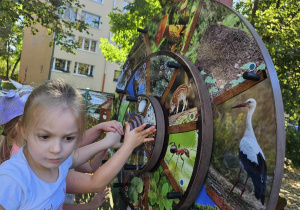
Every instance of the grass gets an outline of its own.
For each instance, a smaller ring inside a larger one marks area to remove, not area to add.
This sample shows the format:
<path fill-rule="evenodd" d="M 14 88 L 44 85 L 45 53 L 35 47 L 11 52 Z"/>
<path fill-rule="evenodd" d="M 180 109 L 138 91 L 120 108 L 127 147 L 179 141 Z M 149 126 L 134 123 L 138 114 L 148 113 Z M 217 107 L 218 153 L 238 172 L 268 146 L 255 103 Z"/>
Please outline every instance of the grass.
<path fill-rule="evenodd" d="M 300 168 L 294 168 L 290 167 L 291 161 L 287 159 L 285 159 L 284 171 L 280 193 L 279 195 L 287 200 L 287 206 L 283 209 L 289 210 L 300 209 L 300 198 L 299 200 L 300 194 Z"/>

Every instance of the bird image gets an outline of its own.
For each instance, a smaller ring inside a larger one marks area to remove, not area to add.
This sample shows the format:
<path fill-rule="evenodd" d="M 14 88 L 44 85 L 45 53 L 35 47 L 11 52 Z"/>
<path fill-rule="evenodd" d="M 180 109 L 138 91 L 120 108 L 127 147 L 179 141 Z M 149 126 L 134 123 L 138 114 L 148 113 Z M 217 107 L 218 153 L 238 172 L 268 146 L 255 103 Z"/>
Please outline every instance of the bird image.
<path fill-rule="evenodd" d="M 247 177 L 240 195 L 236 203 L 237 205 L 245 190 L 246 185 L 249 177 L 251 178 L 254 186 L 255 197 L 261 201 L 262 205 L 264 205 L 265 199 L 266 188 L 266 184 L 267 176 L 266 177 L 267 166 L 264 154 L 256 139 L 254 131 L 252 125 L 252 116 L 255 110 L 257 103 L 255 99 L 251 98 L 244 102 L 231 108 L 247 107 L 248 109 L 245 131 L 239 145 L 239 161 L 240 169 L 236 180 L 232 188 L 227 196 L 227 199 L 237 184 L 240 178 L 241 172 L 246 171 L 247 173 Z"/>

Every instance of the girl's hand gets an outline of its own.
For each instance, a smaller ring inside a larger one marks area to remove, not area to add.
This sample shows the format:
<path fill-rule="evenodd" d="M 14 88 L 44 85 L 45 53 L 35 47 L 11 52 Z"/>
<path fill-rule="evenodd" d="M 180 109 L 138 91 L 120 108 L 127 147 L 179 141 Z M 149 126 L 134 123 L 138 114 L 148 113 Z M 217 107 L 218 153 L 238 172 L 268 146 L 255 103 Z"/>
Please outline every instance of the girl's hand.
<path fill-rule="evenodd" d="M 123 128 L 122 124 L 119 122 L 115 120 L 111 120 L 113 121 L 104 122 L 99 124 L 100 125 L 100 129 L 101 129 L 105 132 L 117 132 L 121 135 L 124 135 Z"/>
<path fill-rule="evenodd" d="M 106 137 L 101 141 L 105 141 L 109 144 L 109 148 L 112 148 L 117 149 L 121 147 L 122 146 L 121 139 L 121 135 L 117 132 L 108 132 L 107 134 L 106 132 Z"/>
<path fill-rule="evenodd" d="M 126 146 L 130 149 L 132 150 L 134 149 L 141 144 L 147 142 L 152 141 L 155 139 L 153 138 L 145 138 L 156 131 L 156 128 L 153 126 L 145 130 L 144 129 L 146 125 L 145 123 L 139 127 L 135 128 L 131 131 L 130 130 L 130 126 L 128 122 L 125 122 L 126 129 L 125 133 L 124 142 L 124 146 Z"/>
<path fill-rule="evenodd" d="M 94 195 L 93 199 L 91 200 L 89 204 L 91 210 L 92 209 L 96 209 L 101 206 L 103 206 L 101 205 L 109 199 L 105 197 L 108 195 L 109 191 L 110 190 L 106 189 Z"/>

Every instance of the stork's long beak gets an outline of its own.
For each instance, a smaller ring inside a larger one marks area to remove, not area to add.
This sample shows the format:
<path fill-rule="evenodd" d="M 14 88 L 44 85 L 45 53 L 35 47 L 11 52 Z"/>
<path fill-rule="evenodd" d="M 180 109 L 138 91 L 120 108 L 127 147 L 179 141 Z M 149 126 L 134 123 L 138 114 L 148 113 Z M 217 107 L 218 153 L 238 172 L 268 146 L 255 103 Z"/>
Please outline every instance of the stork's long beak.
<path fill-rule="evenodd" d="M 236 108 L 243 107 L 247 107 L 247 103 L 241 103 L 241 104 L 234 106 L 231 108 Z"/>

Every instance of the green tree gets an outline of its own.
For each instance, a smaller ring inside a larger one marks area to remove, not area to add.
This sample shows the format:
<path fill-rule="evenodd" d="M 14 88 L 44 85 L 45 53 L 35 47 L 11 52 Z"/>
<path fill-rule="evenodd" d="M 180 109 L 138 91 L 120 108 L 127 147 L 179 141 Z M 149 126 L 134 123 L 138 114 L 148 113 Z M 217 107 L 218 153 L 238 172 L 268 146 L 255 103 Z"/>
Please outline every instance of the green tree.
<path fill-rule="evenodd" d="M 83 19 L 77 19 L 77 15 L 75 15 L 73 17 L 72 21 L 60 18 L 66 10 L 73 9 L 74 14 L 76 14 L 78 9 L 84 7 L 84 5 L 80 4 L 79 0 L 46 0 L 42 1 L 38 0 L 2 0 L 0 6 L 0 28 L 5 28 L 7 22 L 16 23 L 17 22 L 25 27 L 30 27 L 32 34 L 36 34 L 38 30 L 36 26 L 39 24 L 48 29 L 48 35 L 55 34 L 54 40 L 49 44 L 52 45 L 54 41 L 56 44 L 61 45 L 62 49 L 68 52 L 74 53 L 73 49 L 77 48 L 77 43 L 73 40 L 66 42 L 63 40 L 68 40 L 72 34 L 73 30 L 77 30 L 81 32 L 85 32 L 89 34 L 88 30 L 88 26 Z"/>
<path fill-rule="evenodd" d="M 167 4 L 171 4 L 171 3 L 180 1 L 182 0 L 159 0 L 160 3 L 162 8 L 166 6 Z"/>
<path fill-rule="evenodd" d="M 300 131 L 296 131 L 293 127 L 288 127 L 286 130 L 286 156 L 292 163 L 292 167 L 299 168 L 300 168 L 300 152 L 299 154 L 300 148 Z"/>
<path fill-rule="evenodd" d="M 234 6 L 234 7 L 250 21 L 258 33 L 260 35 L 268 50 L 275 66 L 281 87 L 285 111 L 290 116 L 290 120 L 294 123 L 300 121 L 300 96 L 299 98 L 300 86 L 299 80 L 300 72 L 300 24 L 300 1 L 296 0 L 270 0 L 266 1 L 258 0 L 253 1 L 251 0 L 245 1 L 237 1 Z"/>
<path fill-rule="evenodd" d="M 100 47 L 106 59 L 111 62 L 115 62 L 119 64 L 123 63 L 125 61 L 126 57 L 134 43 L 134 42 L 138 35 L 137 28 L 144 28 L 146 25 L 153 17 L 156 14 L 161 10 L 161 6 L 160 1 L 162 1 L 166 3 L 171 0 L 136 0 L 134 2 L 129 4 L 124 8 L 126 13 L 120 9 L 116 9 L 108 15 L 110 19 L 110 23 L 111 27 L 110 31 L 114 33 L 112 39 L 118 47 L 109 42 L 108 39 L 101 39 Z"/>
<path fill-rule="evenodd" d="M 0 28 L 0 41 L 1 45 L 0 52 L 0 57 L 5 63 L 5 68 L 3 65 L 3 69 L 5 69 L 4 73 L 7 79 L 9 78 L 9 74 L 11 71 L 10 77 L 12 78 L 18 65 L 20 61 L 21 56 L 21 52 L 23 37 L 23 27 L 19 24 L 11 22 L 7 22 L 6 21 L 5 26 L 6 27 Z"/>

